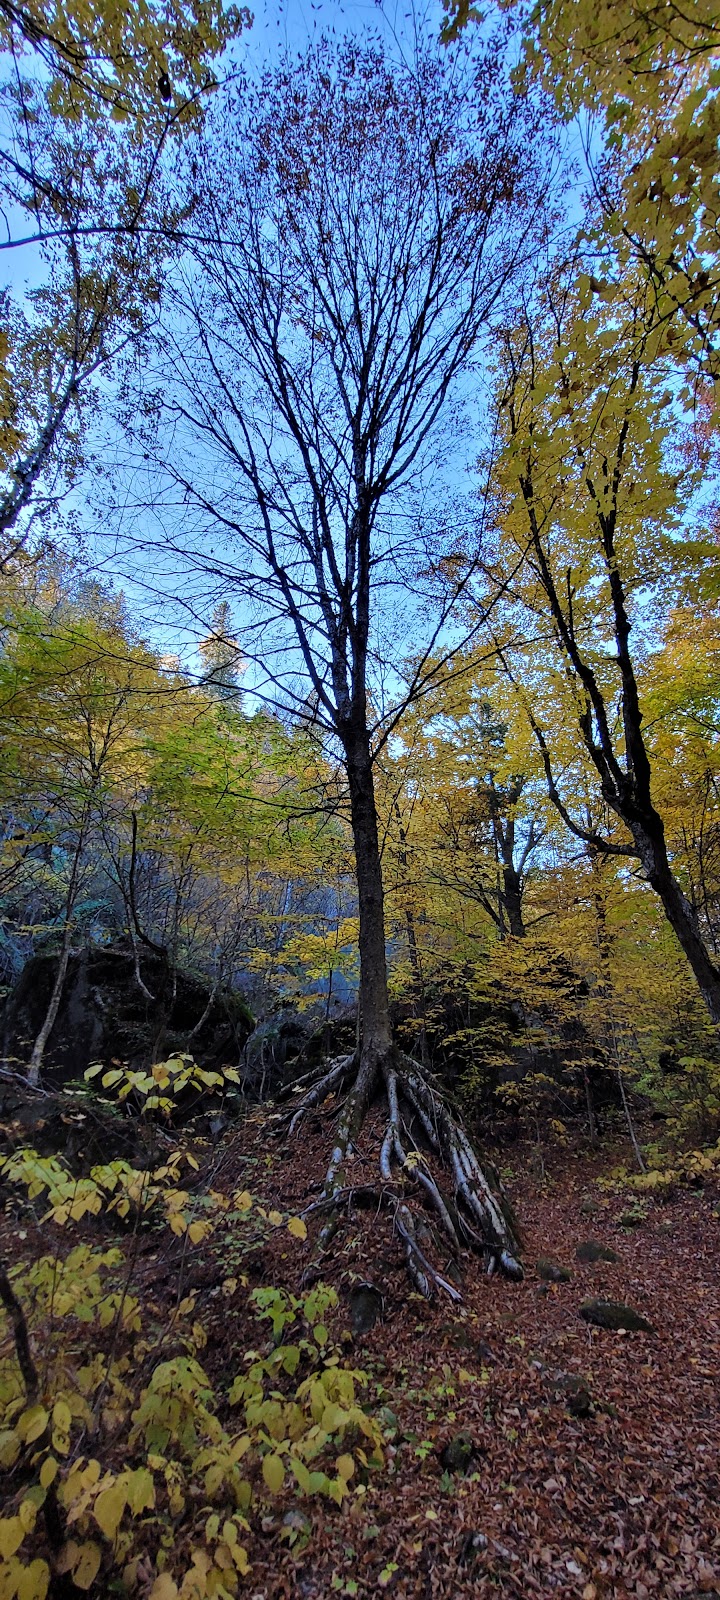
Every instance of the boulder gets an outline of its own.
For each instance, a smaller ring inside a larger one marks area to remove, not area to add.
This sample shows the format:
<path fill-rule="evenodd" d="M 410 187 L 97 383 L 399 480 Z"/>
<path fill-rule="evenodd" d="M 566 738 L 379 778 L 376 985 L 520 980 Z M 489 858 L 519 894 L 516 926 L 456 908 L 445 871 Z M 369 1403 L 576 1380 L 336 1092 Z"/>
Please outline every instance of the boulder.
<path fill-rule="evenodd" d="M 357 1007 L 337 1004 L 326 1017 L 324 1005 L 311 1007 L 301 1012 L 290 1006 L 282 1007 L 260 1020 L 248 1040 L 244 1054 L 244 1080 L 260 1098 L 270 1095 L 283 1100 L 291 1093 L 298 1076 L 323 1066 L 328 1059 L 352 1052 L 355 1042 Z"/>
<path fill-rule="evenodd" d="M 641 1331 L 652 1332 L 653 1328 L 647 1319 L 633 1308 L 622 1303 L 603 1299 L 592 1299 L 580 1305 L 579 1314 L 586 1322 L 599 1327 L 616 1331 Z"/>
<path fill-rule="evenodd" d="M 382 1294 L 372 1283 L 356 1284 L 350 1291 L 350 1320 L 353 1334 L 358 1337 L 370 1332 L 383 1315 L 384 1299 Z"/>
<path fill-rule="evenodd" d="M 570 1283 L 573 1274 L 567 1268 L 557 1264 L 544 1256 L 537 1260 L 536 1269 L 539 1277 L 546 1282 L 557 1283 Z"/>
<path fill-rule="evenodd" d="M 594 1263 L 599 1261 L 610 1262 L 617 1262 L 619 1258 L 616 1252 L 611 1248 L 595 1240 L 587 1240 L 578 1244 L 575 1253 L 577 1261 L 585 1264 Z"/>
<path fill-rule="evenodd" d="M 142 980 L 152 999 L 142 991 L 136 980 L 133 954 L 128 945 L 91 946 L 70 957 L 60 1008 L 45 1051 L 44 1079 L 60 1084 L 81 1079 L 88 1065 L 117 1059 L 136 1069 L 188 1049 L 203 1067 L 237 1066 L 240 1053 L 255 1023 L 243 1000 L 235 993 L 217 994 L 199 1033 L 189 1037 L 206 1012 L 211 991 L 208 981 L 184 971 L 174 972 L 163 955 L 143 949 L 140 959 Z M 32 957 L 6 1000 L 0 1018 L 0 1038 L 3 1057 L 26 1061 L 46 1014 L 57 968 L 57 956 L 45 954 Z"/>

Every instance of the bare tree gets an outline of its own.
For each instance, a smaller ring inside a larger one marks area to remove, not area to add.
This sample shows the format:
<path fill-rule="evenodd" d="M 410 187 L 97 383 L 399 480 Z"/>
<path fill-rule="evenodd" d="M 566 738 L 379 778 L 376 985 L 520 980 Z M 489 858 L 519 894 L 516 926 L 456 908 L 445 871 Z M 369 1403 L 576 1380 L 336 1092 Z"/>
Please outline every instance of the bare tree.
<path fill-rule="evenodd" d="M 462 421 L 452 402 L 494 306 L 530 246 L 530 189 L 541 177 L 529 108 L 506 91 L 500 55 L 440 57 L 434 46 L 410 65 L 393 62 L 376 42 L 333 44 L 326 40 L 295 64 L 284 66 L 222 109 L 222 123 L 192 155 L 196 244 L 175 284 L 173 320 L 165 319 L 162 395 L 144 444 L 167 485 L 154 504 L 168 552 L 258 608 L 243 631 L 243 650 L 264 659 L 280 698 L 291 704 L 300 679 L 311 692 L 317 721 L 338 745 L 346 768 L 358 890 L 362 1029 L 358 1054 L 335 1062 L 299 1103 L 290 1128 L 343 1084 L 351 1085 L 340 1114 L 321 1205 L 331 1217 L 320 1237 L 326 1242 L 352 1189 L 344 1168 L 374 1094 L 384 1093 L 389 1111 L 380 1157 L 381 1195 L 392 1207 L 411 1275 L 426 1295 L 442 1278 L 420 1248 L 399 1173 L 418 1184 L 455 1248 L 469 1242 L 511 1273 L 519 1273 L 513 1228 L 496 1188 L 487 1181 L 466 1134 L 419 1068 L 394 1048 L 388 997 L 383 887 L 372 764 L 406 705 L 447 662 L 442 642 L 453 595 L 428 623 L 430 583 L 453 532 L 433 545 L 428 523 L 439 523 L 437 481 L 451 445 L 441 423 Z M 428 1161 L 409 1160 L 403 1127 L 412 1124 L 452 1174 L 454 1198 L 446 1199 Z M 388 701 L 379 670 L 388 642 L 415 662 L 410 684 Z M 416 514 L 419 495 L 434 509 L 425 525 Z"/>

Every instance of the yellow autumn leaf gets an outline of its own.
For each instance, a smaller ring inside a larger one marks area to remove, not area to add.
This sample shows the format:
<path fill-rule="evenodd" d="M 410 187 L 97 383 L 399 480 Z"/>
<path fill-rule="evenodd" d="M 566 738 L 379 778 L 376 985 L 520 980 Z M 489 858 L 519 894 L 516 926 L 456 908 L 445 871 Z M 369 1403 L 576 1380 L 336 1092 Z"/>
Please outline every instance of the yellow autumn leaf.
<path fill-rule="evenodd" d="M 146 1467 L 140 1467 L 128 1475 L 126 1484 L 127 1502 L 131 1512 L 135 1517 L 145 1510 L 152 1509 L 155 1504 L 155 1489 L 152 1475 Z"/>
<path fill-rule="evenodd" d="M 99 1493 L 94 1503 L 93 1514 L 101 1530 L 109 1540 L 113 1541 L 115 1537 L 127 1503 L 127 1493 L 125 1483 L 118 1480 L 113 1484 Z"/>
<path fill-rule="evenodd" d="M 271 1210 L 268 1214 L 268 1220 L 274 1227 L 278 1227 L 282 1225 L 283 1218 L 281 1213 L 276 1210 Z"/>
<path fill-rule="evenodd" d="M 275 1494 L 281 1492 L 285 1479 L 285 1472 L 281 1458 L 275 1454 L 271 1454 L 264 1457 L 262 1467 L 264 1481 L 270 1492 Z"/>
<path fill-rule="evenodd" d="M 17 1600 L 44 1600 L 48 1590 L 50 1578 L 50 1570 L 47 1563 L 42 1558 L 37 1558 L 23 1571 L 17 1586 Z"/>
<path fill-rule="evenodd" d="M 235 1194 L 234 1198 L 237 1209 L 241 1211 L 248 1211 L 252 1206 L 252 1198 L 250 1192 L 246 1190 Z"/>
<path fill-rule="evenodd" d="M 156 1579 L 150 1592 L 148 1600 L 177 1600 L 179 1592 L 176 1583 L 168 1573 L 162 1573 Z"/>
<path fill-rule="evenodd" d="M 70 1430 L 72 1419 L 70 1408 L 65 1400 L 60 1399 L 54 1404 L 52 1416 L 53 1425 L 59 1430 L 61 1434 L 66 1435 Z"/>
<path fill-rule="evenodd" d="M 48 1456 L 43 1462 L 40 1471 L 40 1483 L 42 1488 L 47 1489 L 54 1480 L 57 1474 L 58 1468 L 58 1464 L 54 1457 Z"/>
<path fill-rule="evenodd" d="M 0 1520 L 0 1556 L 7 1561 L 15 1554 L 23 1540 L 26 1531 L 19 1516 L 15 1516 L 11 1518 Z"/>
<path fill-rule="evenodd" d="M 304 1241 L 307 1237 L 307 1227 L 303 1219 L 299 1217 L 291 1217 L 287 1223 L 288 1230 L 293 1236 Z"/>
<path fill-rule="evenodd" d="M 336 1459 L 336 1470 L 339 1476 L 346 1482 L 352 1477 L 355 1471 L 355 1463 L 352 1456 L 348 1454 L 343 1454 Z"/>
<path fill-rule="evenodd" d="M 25 1499 L 20 1503 L 18 1514 L 25 1533 L 29 1533 L 34 1529 L 37 1518 L 38 1507 L 31 1499 Z"/>
<path fill-rule="evenodd" d="M 48 1423 L 48 1412 L 43 1406 L 38 1404 L 27 1409 L 23 1412 L 15 1426 L 20 1438 L 26 1443 L 31 1443 L 38 1439 L 44 1432 Z"/>
<path fill-rule="evenodd" d="M 20 1441 L 15 1430 L 8 1429 L 0 1431 L 0 1467 L 8 1469 L 13 1466 L 20 1452 Z"/>
<path fill-rule="evenodd" d="M 102 1552 L 100 1546 L 93 1541 L 86 1541 L 77 1547 L 77 1555 L 72 1571 L 73 1580 L 76 1586 L 82 1590 L 88 1590 L 92 1585 L 100 1568 Z"/>

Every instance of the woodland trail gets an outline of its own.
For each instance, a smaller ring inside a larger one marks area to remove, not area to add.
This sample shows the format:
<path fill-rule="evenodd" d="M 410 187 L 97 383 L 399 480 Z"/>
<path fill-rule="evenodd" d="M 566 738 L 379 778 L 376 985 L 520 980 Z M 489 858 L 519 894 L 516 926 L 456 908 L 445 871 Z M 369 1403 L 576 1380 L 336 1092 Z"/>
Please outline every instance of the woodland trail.
<path fill-rule="evenodd" d="M 311 1510 L 312 1536 L 307 1549 L 287 1550 L 280 1517 L 267 1519 L 253 1550 L 252 1599 L 377 1594 L 448 1600 L 454 1596 L 556 1596 L 574 1600 L 720 1595 L 720 1479 L 718 1471 L 718 1378 L 720 1350 L 720 1207 L 714 1190 L 682 1191 L 668 1202 L 648 1205 L 646 1221 L 633 1228 L 620 1226 L 628 1195 L 596 1184 L 611 1169 L 618 1152 L 559 1151 L 547 1164 L 544 1184 L 531 1175 L 532 1150 L 514 1146 L 505 1173 L 523 1225 L 525 1280 L 484 1279 L 473 1262 L 460 1306 L 409 1296 L 401 1257 L 387 1227 L 387 1250 L 369 1235 L 375 1219 L 358 1212 L 326 1276 L 343 1296 L 352 1282 L 369 1275 L 385 1296 L 384 1318 L 353 1350 L 353 1360 L 372 1377 L 367 1399 L 382 1407 L 390 1462 L 364 1495 L 337 1514 Z M 312 1188 L 310 1175 L 322 1169 L 323 1137 L 316 1123 L 298 1145 L 266 1146 L 264 1188 L 267 1201 L 300 1211 Z M 653 1324 L 653 1333 L 619 1333 L 588 1327 L 578 1316 L 579 1305 L 593 1295 L 629 1303 Z M 296 1290 L 297 1261 L 278 1238 L 245 1263 L 251 1284 L 261 1278 Z M 228 1366 L 228 1307 L 210 1286 L 203 1308 L 208 1368 Z M 475 1453 L 466 1474 L 444 1472 L 440 1457 L 444 1445 L 460 1431 L 471 1436 Z M 574 1258 L 578 1243 L 591 1237 L 614 1250 L 619 1260 L 585 1265 Z M 571 1282 L 543 1284 L 534 1268 L 538 1258 L 549 1257 L 572 1272 Z M 236 1142 L 227 1156 L 236 1182 L 246 1167 Z M 571 1406 L 583 1403 L 583 1384 L 591 1397 L 589 1415 L 574 1415 Z"/>

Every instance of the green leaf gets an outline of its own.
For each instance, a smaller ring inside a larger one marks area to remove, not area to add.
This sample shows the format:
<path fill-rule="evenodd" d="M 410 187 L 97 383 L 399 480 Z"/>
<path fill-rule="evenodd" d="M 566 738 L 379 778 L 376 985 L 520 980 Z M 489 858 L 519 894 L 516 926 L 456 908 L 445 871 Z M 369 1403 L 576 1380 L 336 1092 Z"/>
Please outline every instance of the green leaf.
<path fill-rule="evenodd" d="M 264 1481 L 271 1493 L 276 1494 L 282 1490 L 285 1480 L 285 1471 L 282 1459 L 274 1453 L 263 1457 L 262 1469 Z"/>

